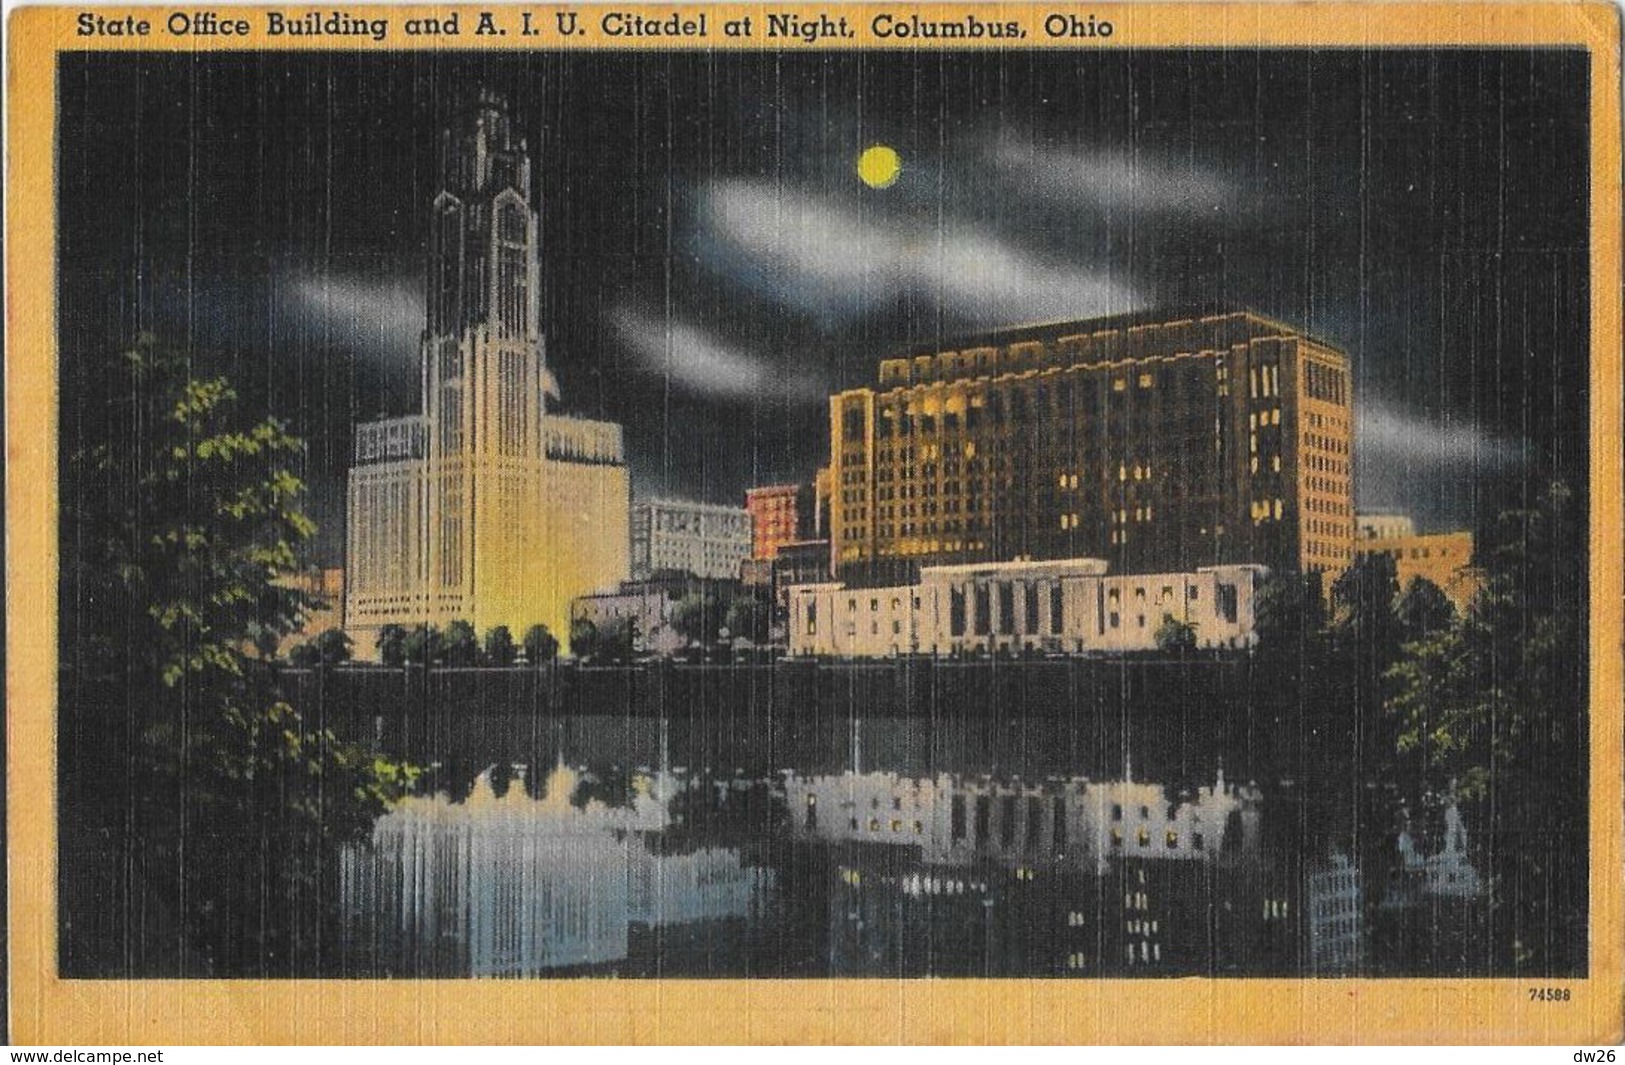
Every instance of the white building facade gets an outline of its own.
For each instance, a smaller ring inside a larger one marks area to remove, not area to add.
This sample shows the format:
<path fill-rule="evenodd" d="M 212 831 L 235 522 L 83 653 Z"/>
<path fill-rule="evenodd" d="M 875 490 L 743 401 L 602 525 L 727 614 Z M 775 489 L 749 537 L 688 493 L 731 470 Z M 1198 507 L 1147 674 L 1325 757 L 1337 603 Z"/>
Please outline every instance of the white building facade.
<path fill-rule="evenodd" d="M 742 562 L 752 554 L 752 524 L 749 512 L 742 508 L 674 500 L 657 499 L 635 504 L 632 514 L 631 543 L 632 575 L 637 580 L 668 571 L 680 571 L 708 580 L 739 580 Z"/>
<path fill-rule="evenodd" d="M 1012 867 L 1055 862 L 1100 876 L 1113 862 L 1126 859 L 1213 864 L 1223 855 L 1256 857 L 1260 843 L 1262 796 L 1256 788 L 1227 782 L 1222 773 L 1193 794 L 1171 800 L 1162 785 L 1135 781 L 1094 781 L 1082 778 L 1005 783 L 944 773 L 923 778 L 875 772 L 786 778 L 786 800 L 794 833 L 807 839 L 917 847 L 927 866 L 960 866 L 989 861 Z"/>
<path fill-rule="evenodd" d="M 1254 644 L 1256 591 L 1267 571 L 1259 565 L 1208 566 L 1191 573 L 1109 576 L 1106 562 L 1092 558 L 1067 560 L 924 567 L 917 584 L 871 588 L 850 588 L 835 582 L 790 588 L 788 651 L 794 655 L 877 657 L 903 654 L 1052 653 L 1154 651 L 1157 629 L 1169 618 L 1192 627 L 1198 648 L 1241 648 Z"/>
<path fill-rule="evenodd" d="M 340 901 L 365 942 L 376 943 L 387 962 L 436 963 L 440 975 L 483 977 L 538 977 L 559 969 L 610 964 L 628 958 L 632 924 L 666 927 L 707 920 L 747 917 L 760 910 L 773 885 L 773 871 L 745 864 L 737 850 L 713 846 L 672 854 L 650 844 L 675 822 L 668 806 L 683 785 L 666 772 L 641 778 L 627 806 L 572 802 L 581 777 L 562 765 L 549 771 L 539 799 L 526 794 L 523 767 L 500 795 L 489 770 L 479 775 L 465 801 L 452 803 L 445 795 L 407 797 L 377 821 L 369 843 L 347 846 L 340 855 Z"/>
<path fill-rule="evenodd" d="M 536 622 L 566 632 L 571 598 L 617 583 L 628 575 L 627 533 L 631 495 L 619 424 L 565 417 L 547 409 L 559 393 L 546 363 L 540 323 L 540 219 L 532 204 L 530 158 L 503 105 L 484 97 L 445 139 L 442 187 L 432 204 L 427 285 L 427 314 L 421 349 L 422 413 L 357 426 L 347 497 L 345 627 L 361 635 L 391 623 L 408 626 L 468 620 L 480 631 L 505 624 L 517 634 Z"/>

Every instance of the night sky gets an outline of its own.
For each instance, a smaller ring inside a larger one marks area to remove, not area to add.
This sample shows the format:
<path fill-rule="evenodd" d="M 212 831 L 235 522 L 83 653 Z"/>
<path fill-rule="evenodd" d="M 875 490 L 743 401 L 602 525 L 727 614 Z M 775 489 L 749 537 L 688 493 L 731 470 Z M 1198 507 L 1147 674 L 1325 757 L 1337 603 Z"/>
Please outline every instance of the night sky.
<path fill-rule="evenodd" d="M 945 54 L 82 55 L 64 57 L 60 73 L 60 313 L 63 360 L 92 374 L 140 330 L 182 346 L 306 436 L 320 553 L 336 563 L 351 422 L 415 409 L 427 208 L 437 189 L 439 129 L 482 83 L 508 95 L 531 144 L 543 220 L 543 324 L 567 409 L 624 423 L 636 493 L 737 503 L 749 484 L 808 478 L 826 456 L 828 392 L 872 381 L 880 356 L 971 330 L 1156 307 L 1248 307 L 1303 327 L 1350 352 L 1358 394 L 1357 497 L 1361 508 L 1408 510 L 1426 528 L 1475 527 L 1553 475 L 1585 487 L 1588 307 L 1586 57 L 1578 51 L 1134 52 Z M 858 153 L 875 142 L 896 148 L 904 171 L 891 188 L 869 189 L 854 173 Z M 76 433 L 71 394 L 64 396 L 64 434 Z"/>

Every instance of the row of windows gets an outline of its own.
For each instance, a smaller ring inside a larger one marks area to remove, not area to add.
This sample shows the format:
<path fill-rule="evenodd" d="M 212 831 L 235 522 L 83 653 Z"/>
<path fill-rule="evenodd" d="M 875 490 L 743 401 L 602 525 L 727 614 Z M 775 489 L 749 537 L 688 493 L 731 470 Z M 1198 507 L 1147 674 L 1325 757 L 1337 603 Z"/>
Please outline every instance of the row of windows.
<path fill-rule="evenodd" d="M 462 386 L 456 382 L 442 386 L 438 429 L 439 433 L 438 448 L 442 454 L 456 454 L 462 452 L 465 444 L 465 425 Z"/>
<path fill-rule="evenodd" d="M 498 385 L 498 403 L 495 427 L 498 453 L 505 455 L 521 455 L 527 452 L 526 444 L 530 437 L 530 407 L 526 400 L 524 384 L 525 374 L 525 357 L 517 352 L 503 351 L 497 355 Z"/>
<path fill-rule="evenodd" d="M 1000 797 L 999 845 L 1008 848 L 1014 844 L 1020 817 L 1018 796 L 1008 795 Z M 1024 844 L 1030 849 L 1040 845 L 1043 825 L 1043 800 L 1037 796 L 1027 796 Z M 1064 797 L 1057 796 L 1052 799 L 1051 840 L 1052 849 L 1059 854 L 1067 847 L 1067 809 Z M 974 802 L 975 839 L 980 844 L 990 843 L 992 836 L 992 796 L 976 795 Z M 954 794 L 950 803 L 950 838 L 953 843 L 967 842 L 967 804 L 965 795 Z M 1017 870 L 1018 878 L 1031 879 L 1031 871 Z"/>
<path fill-rule="evenodd" d="M 1255 499 L 1250 502 L 1250 516 L 1255 524 L 1265 521 L 1281 520 L 1284 512 L 1283 500 L 1279 497 L 1272 499 Z"/>
<path fill-rule="evenodd" d="M 496 322 L 498 335 L 511 339 L 523 339 L 528 335 L 530 294 L 528 256 L 525 248 L 502 244 L 497 250 L 497 309 Z"/>
<path fill-rule="evenodd" d="M 1139 944 L 1138 964 L 1160 962 L 1160 943 L 1149 943 L 1149 954 L 1147 953 L 1148 941 L 1142 940 Z M 1135 944 L 1125 944 L 1126 960 L 1130 966 L 1136 964 Z"/>
<path fill-rule="evenodd" d="M 885 360 L 880 363 L 881 382 L 961 378 L 973 374 L 1005 374 L 1126 363 L 1177 370 L 1182 364 L 1200 366 L 1211 360 L 1222 364 L 1227 350 L 1262 337 L 1255 321 L 1239 313 L 1216 318 L 1160 323 L 1125 330 L 1115 329 L 1012 342 L 1006 345 L 974 347 Z"/>
<path fill-rule="evenodd" d="M 1166 850 L 1179 850 L 1179 834 L 1173 830 L 1169 830 L 1164 833 L 1163 842 Z M 1147 828 L 1142 827 L 1136 832 L 1137 847 L 1148 848 L 1151 844 L 1152 834 Z M 1205 836 L 1200 832 L 1191 834 L 1191 849 L 1197 851 L 1205 851 Z M 1121 849 L 1123 845 L 1123 835 L 1120 829 L 1113 828 L 1110 835 L 1112 849 Z"/>
<path fill-rule="evenodd" d="M 1343 500 L 1329 499 L 1317 496 L 1306 496 L 1304 505 L 1306 511 L 1314 513 L 1327 514 L 1349 517 L 1353 516 L 1353 508 L 1351 504 Z"/>
<path fill-rule="evenodd" d="M 1305 390 L 1310 398 L 1342 406 L 1346 404 L 1346 376 L 1342 370 L 1314 361 L 1308 361 L 1304 364 L 1305 378 Z"/>
<path fill-rule="evenodd" d="M 1279 384 L 1279 365 L 1267 364 L 1252 367 L 1249 372 L 1250 397 L 1254 399 L 1261 398 L 1277 397 L 1281 394 Z"/>
<path fill-rule="evenodd" d="M 372 596 L 421 586 L 427 579 L 426 559 L 418 549 L 418 529 L 416 523 L 420 479 L 409 478 L 362 484 L 352 490 L 355 503 L 351 518 L 353 545 L 351 554 L 353 571 L 350 578 L 356 595 Z"/>
<path fill-rule="evenodd" d="M 448 494 L 444 499 L 440 527 L 439 554 L 440 558 L 439 575 L 440 583 L 448 588 L 462 584 L 463 558 L 463 526 L 460 514 L 460 498 Z"/>
<path fill-rule="evenodd" d="M 1329 543 L 1317 540 L 1307 540 L 1305 545 L 1306 553 L 1323 558 L 1336 559 L 1347 559 L 1353 556 L 1351 549 L 1341 544 Z"/>
<path fill-rule="evenodd" d="M 709 514 L 697 512 L 665 509 L 641 510 L 637 519 L 647 524 L 651 523 L 656 531 L 681 536 L 728 538 L 743 538 L 749 536 L 752 530 L 749 514 Z"/>
<path fill-rule="evenodd" d="M 1227 370 L 1219 360 L 1213 373 L 1196 364 L 1182 372 L 1147 369 L 1111 376 L 1108 386 L 1099 374 L 1077 378 L 1056 373 L 1044 376 L 1054 383 L 1018 385 L 975 391 L 949 402 L 963 402 L 962 409 L 912 410 L 906 400 L 878 405 L 875 414 L 875 435 L 882 439 L 943 431 L 976 430 L 985 423 L 999 428 L 1007 424 L 1023 425 L 1057 416 L 1075 418 L 1079 413 L 1105 406 L 1108 414 L 1134 393 L 1149 393 L 1170 382 L 1178 394 L 1173 403 L 1200 401 L 1227 394 Z M 843 438 L 853 442 L 864 438 L 864 420 L 862 410 L 852 406 L 843 413 Z M 1271 379 L 1271 395 L 1279 395 L 1278 375 Z"/>
<path fill-rule="evenodd" d="M 905 832 L 905 820 L 893 818 L 889 822 L 889 831 L 894 834 Z M 883 831 L 881 819 L 875 817 L 870 817 L 867 822 L 867 831 L 874 833 Z M 917 835 L 923 834 L 924 828 L 923 823 L 915 819 L 912 823 L 912 834 Z M 849 820 L 849 827 L 853 832 L 859 829 L 859 819 L 854 817 Z"/>
<path fill-rule="evenodd" d="M 1389 549 L 1363 549 L 1359 553 L 1363 555 L 1387 555 L 1397 561 L 1405 559 L 1407 555 L 1407 550 L 1399 547 Z M 1408 556 L 1410 560 L 1424 560 L 1434 558 L 1434 549 L 1430 547 L 1413 547 L 1408 550 Z M 1442 559 L 1451 557 L 1451 549 L 1446 546 L 1440 546 L 1437 550 L 1437 556 Z"/>
<path fill-rule="evenodd" d="M 1307 431 L 1302 434 L 1304 443 L 1307 448 L 1345 455 L 1351 453 L 1347 440 L 1338 438 L 1325 436 L 1317 433 Z"/>

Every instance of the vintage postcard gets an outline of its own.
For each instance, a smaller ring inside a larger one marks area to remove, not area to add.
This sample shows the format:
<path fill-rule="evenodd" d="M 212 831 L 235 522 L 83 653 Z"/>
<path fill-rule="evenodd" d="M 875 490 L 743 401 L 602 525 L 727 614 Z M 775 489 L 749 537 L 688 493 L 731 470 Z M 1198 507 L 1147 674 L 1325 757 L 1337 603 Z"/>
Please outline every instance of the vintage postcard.
<path fill-rule="evenodd" d="M 1614 1042 L 1622 1037 L 1620 13 L 1578 3 L 944 4 L 34 7 L 11 14 L 7 79 L 7 799 L 11 1039 L 24 1044 L 695 1042 Z"/>

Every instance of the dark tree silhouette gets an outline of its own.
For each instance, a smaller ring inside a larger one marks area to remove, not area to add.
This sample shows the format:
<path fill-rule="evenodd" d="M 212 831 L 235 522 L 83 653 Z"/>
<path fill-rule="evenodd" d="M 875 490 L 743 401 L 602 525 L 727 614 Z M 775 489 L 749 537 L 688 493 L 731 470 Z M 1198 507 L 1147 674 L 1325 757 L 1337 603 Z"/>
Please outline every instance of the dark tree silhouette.
<path fill-rule="evenodd" d="M 410 783 L 414 771 L 370 754 L 310 725 L 280 692 L 273 670 L 254 653 L 298 630 L 311 600 L 287 579 L 301 568 L 300 552 L 315 528 L 300 506 L 304 487 L 295 473 L 304 445 L 275 419 L 245 419 L 226 379 L 192 377 L 185 359 L 145 338 L 105 372 L 116 378 L 97 423 L 66 456 L 64 480 L 71 505 L 63 508 L 64 592 L 63 641 L 61 814 L 63 872 L 79 889 L 64 895 L 62 961 L 68 972 L 194 975 L 285 974 L 322 937 L 324 864 L 336 846 L 363 836 L 378 813 Z M 344 651 L 341 633 L 310 644 L 316 660 Z M 104 869 L 141 868 L 139 878 L 106 877 Z M 161 915 L 162 927 L 131 925 L 140 914 Z"/>
<path fill-rule="evenodd" d="M 387 624 L 380 629 L 377 639 L 377 651 L 380 662 L 388 666 L 398 666 L 406 662 L 406 644 L 408 636 L 406 629 L 398 624 Z"/>
<path fill-rule="evenodd" d="M 508 626 L 500 625 L 491 629 L 486 633 L 483 650 L 485 661 L 492 666 L 507 666 L 512 665 L 518 652 Z"/>
<path fill-rule="evenodd" d="M 534 665 L 544 661 L 551 661 L 557 657 L 560 644 L 545 624 L 537 624 L 532 626 L 524 633 L 523 644 L 527 662 Z"/>

